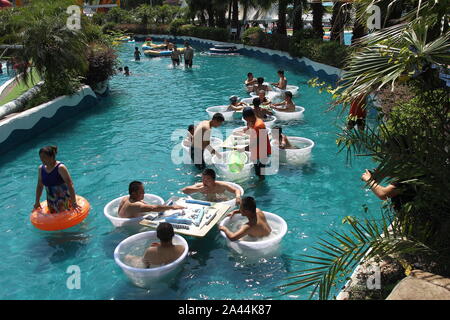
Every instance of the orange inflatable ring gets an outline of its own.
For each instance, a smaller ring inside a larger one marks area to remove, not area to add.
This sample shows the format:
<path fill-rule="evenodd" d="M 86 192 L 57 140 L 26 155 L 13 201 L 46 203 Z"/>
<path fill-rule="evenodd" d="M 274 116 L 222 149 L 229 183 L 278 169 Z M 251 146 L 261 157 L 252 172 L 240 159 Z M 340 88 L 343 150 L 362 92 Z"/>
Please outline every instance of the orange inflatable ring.
<path fill-rule="evenodd" d="M 326 35 L 324 35 L 323 38 L 324 39 L 328 40 L 329 38 L 330 40 L 330 36 Z"/>
<path fill-rule="evenodd" d="M 77 204 L 82 208 L 77 211 L 73 210 L 69 210 L 58 213 L 49 213 L 47 205 L 47 201 L 43 201 L 41 204 L 42 209 L 36 209 L 32 211 L 30 218 L 31 223 L 37 228 L 41 230 L 49 231 L 53 231 L 66 229 L 76 225 L 83 221 L 87 216 L 90 210 L 90 205 L 88 201 L 84 198 L 77 195 L 76 198 Z"/>

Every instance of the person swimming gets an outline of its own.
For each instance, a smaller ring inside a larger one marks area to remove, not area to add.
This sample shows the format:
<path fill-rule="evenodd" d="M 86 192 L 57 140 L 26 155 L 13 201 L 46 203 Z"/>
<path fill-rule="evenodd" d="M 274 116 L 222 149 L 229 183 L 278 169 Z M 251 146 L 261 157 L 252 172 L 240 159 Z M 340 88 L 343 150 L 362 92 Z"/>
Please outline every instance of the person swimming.
<path fill-rule="evenodd" d="M 161 243 L 152 243 L 146 250 L 142 257 L 131 255 L 126 255 L 124 259 L 128 265 L 138 268 L 148 268 L 157 267 L 171 263 L 177 260 L 183 253 L 185 249 L 183 245 L 174 245 L 172 241 L 175 234 L 173 227 L 170 223 L 164 222 L 160 222 L 156 230 L 157 236 Z"/>
<path fill-rule="evenodd" d="M 124 75 L 126 76 L 130 76 L 131 74 L 129 70 L 129 68 L 130 67 L 126 66 L 124 68 Z"/>
<path fill-rule="evenodd" d="M 134 181 L 129 184 L 129 196 L 125 196 L 121 201 L 118 211 L 118 216 L 121 218 L 134 218 L 144 216 L 148 212 L 160 212 L 170 210 L 184 209 L 184 207 L 176 205 L 171 206 L 161 205 L 148 204 L 143 201 L 144 199 L 145 192 L 143 183 L 139 181 Z"/>
<path fill-rule="evenodd" d="M 280 149 L 298 149 L 297 147 L 291 144 L 286 135 L 283 134 L 281 126 L 274 126 L 272 129 L 272 136 L 276 143 L 277 142 L 278 144 Z M 279 132 L 278 133 L 278 134 L 275 133 Z"/>
<path fill-rule="evenodd" d="M 243 102 L 238 102 L 239 99 L 240 98 L 234 95 L 229 98 L 230 104 L 227 109 L 227 111 L 239 111 L 243 110 L 243 108 L 247 106 L 247 104 Z"/>
<path fill-rule="evenodd" d="M 235 195 L 236 204 L 239 204 L 241 200 L 241 190 L 225 182 L 221 181 L 216 181 L 216 172 L 212 169 L 205 169 L 202 174 L 202 182 L 183 188 L 181 191 L 186 194 L 199 193 L 204 193 L 207 197 L 208 201 L 212 201 L 216 202 L 219 195 L 223 194 L 227 191 Z"/>
<path fill-rule="evenodd" d="M 270 105 L 271 108 L 281 112 L 294 112 L 296 111 L 295 104 L 292 100 L 292 94 L 290 91 L 286 91 L 285 94 L 285 100 L 282 102 Z M 282 106 L 283 105 L 286 107 L 282 108 L 278 108 L 278 106 Z"/>
<path fill-rule="evenodd" d="M 134 58 L 135 56 L 135 61 L 140 61 L 140 58 L 141 54 L 138 48 L 139 47 L 135 47 Z"/>
<path fill-rule="evenodd" d="M 272 230 L 268 223 L 266 218 L 264 214 L 261 210 L 256 207 L 256 202 L 254 198 L 250 197 L 244 197 L 241 202 L 239 209 L 235 210 L 228 215 L 231 219 L 235 214 L 239 213 L 243 216 L 248 217 L 248 223 L 244 224 L 240 229 L 235 232 L 233 232 L 224 226 L 219 226 L 219 230 L 224 232 L 229 240 L 234 241 L 238 240 L 242 238 L 247 235 L 256 238 L 262 238 L 267 236 L 271 234 Z"/>

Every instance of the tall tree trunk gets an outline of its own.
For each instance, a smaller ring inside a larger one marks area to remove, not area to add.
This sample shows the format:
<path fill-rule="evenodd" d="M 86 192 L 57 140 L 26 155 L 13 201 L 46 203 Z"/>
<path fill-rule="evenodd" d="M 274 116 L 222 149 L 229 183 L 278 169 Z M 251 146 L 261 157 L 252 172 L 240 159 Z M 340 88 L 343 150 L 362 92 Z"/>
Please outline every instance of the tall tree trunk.
<path fill-rule="evenodd" d="M 352 44 L 358 39 L 366 35 L 366 30 L 365 25 L 360 23 L 358 20 L 358 18 L 359 18 L 357 14 L 358 12 L 358 8 L 356 4 L 354 5 L 355 11 L 355 19 L 352 32 L 352 41 L 351 39 Z"/>
<path fill-rule="evenodd" d="M 294 35 L 297 31 L 301 31 L 303 28 L 303 22 L 302 18 L 303 10 L 303 1 L 301 0 L 294 0 L 294 4 L 293 21 L 293 33 Z"/>
<path fill-rule="evenodd" d="M 244 23 L 246 23 L 248 11 L 249 5 L 248 1 L 246 1 L 244 2 L 243 15 L 243 19 Z"/>
<path fill-rule="evenodd" d="M 208 14 L 208 25 L 209 27 L 213 27 L 215 26 L 214 15 L 214 9 L 211 3 L 210 2 L 206 8 L 206 10 Z"/>
<path fill-rule="evenodd" d="M 232 4 L 233 0 L 230 0 L 229 2 L 228 17 L 228 25 L 231 25 L 232 8 Z"/>
<path fill-rule="evenodd" d="M 344 23 L 344 14 L 342 10 L 341 10 L 343 3 L 344 2 L 339 1 L 334 3 L 332 16 L 331 23 L 330 37 L 330 41 L 334 41 L 343 42 L 344 39 L 341 39 L 342 31 L 343 33 Z"/>
<path fill-rule="evenodd" d="M 322 3 L 322 1 L 317 2 L 311 3 L 312 10 L 313 14 L 313 29 L 318 35 L 322 40 L 324 32 L 323 28 L 323 24 L 322 22 L 324 10 Z"/>
<path fill-rule="evenodd" d="M 203 9 L 200 14 L 200 18 L 201 24 L 202 26 L 206 26 L 207 24 L 205 15 Z"/>
<path fill-rule="evenodd" d="M 277 30 L 275 31 L 279 34 L 283 35 L 287 35 L 286 26 L 286 12 L 288 1 L 289 0 L 279 0 L 278 17 Z"/>
<path fill-rule="evenodd" d="M 226 18 L 226 14 L 227 8 L 225 7 L 221 8 L 216 10 L 216 21 L 217 27 L 221 28 L 225 28 L 227 27 Z"/>
<path fill-rule="evenodd" d="M 240 30 L 239 23 L 239 9 L 238 0 L 233 0 L 232 2 L 233 6 L 232 21 L 232 28 L 236 28 L 237 32 L 236 35 L 238 39 L 239 37 Z"/>

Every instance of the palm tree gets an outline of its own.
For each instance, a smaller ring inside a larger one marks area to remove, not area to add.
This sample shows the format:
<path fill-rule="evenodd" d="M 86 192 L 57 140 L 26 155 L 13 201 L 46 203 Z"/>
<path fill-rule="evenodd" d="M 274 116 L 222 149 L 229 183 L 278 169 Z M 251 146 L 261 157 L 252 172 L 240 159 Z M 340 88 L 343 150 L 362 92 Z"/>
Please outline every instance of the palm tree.
<path fill-rule="evenodd" d="M 303 12 L 303 7 L 306 3 L 306 1 L 304 0 L 294 0 L 293 19 L 293 31 L 294 35 L 297 31 L 301 31 L 303 28 L 303 22 L 302 18 Z"/>
<path fill-rule="evenodd" d="M 399 103 L 386 123 L 381 119 L 379 125 L 373 128 L 367 126 L 365 130 L 344 130 L 337 140 L 341 151 L 347 150 L 348 156 L 363 155 L 372 157 L 378 164 L 369 183 L 385 179 L 403 181 L 416 190 L 415 197 L 395 212 L 384 210 L 387 214 L 379 221 L 358 221 L 354 219 L 345 219 L 351 226 L 350 232 L 329 232 L 329 239 L 321 239 L 317 248 L 318 254 L 305 256 L 298 261 L 315 264 L 313 268 L 306 268 L 290 278 L 291 282 L 283 286 L 293 291 L 313 287 L 321 299 L 328 299 L 334 286 L 357 265 L 371 258 L 392 255 L 399 257 L 406 253 L 422 253 L 433 254 L 433 259 L 442 263 L 446 273 L 450 273 L 449 253 L 450 233 L 449 200 L 446 194 L 450 188 L 450 169 L 448 165 L 450 137 L 448 99 L 450 92 L 440 77 L 440 72 L 450 64 L 450 34 L 448 25 L 449 17 L 444 4 L 433 0 L 418 0 L 413 2 L 414 8 L 404 13 L 397 25 L 390 25 L 359 40 L 360 48 L 352 54 L 339 86 L 335 91 L 336 104 L 347 105 L 360 95 L 387 88 L 395 92 L 396 84 L 407 83 L 417 95 L 413 100 Z M 365 12 L 373 0 L 361 0 L 357 11 Z M 392 0 L 391 7 L 397 2 Z"/>
<path fill-rule="evenodd" d="M 287 26 L 286 17 L 287 10 L 288 0 L 279 0 L 278 3 L 278 20 L 276 32 L 281 35 L 287 36 L 287 29 L 286 31 Z"/>

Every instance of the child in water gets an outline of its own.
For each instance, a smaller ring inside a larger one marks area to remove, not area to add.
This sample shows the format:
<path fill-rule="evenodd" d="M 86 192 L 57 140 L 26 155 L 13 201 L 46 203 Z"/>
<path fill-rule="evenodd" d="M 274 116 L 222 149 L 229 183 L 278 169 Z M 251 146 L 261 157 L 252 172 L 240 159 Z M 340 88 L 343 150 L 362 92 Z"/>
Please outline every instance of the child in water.
<path fill-rule="evenodd" d="M 135 61 L 140 61 L 140 58 L 141 54 L 138 48 L 139 47 L 135 47 L 134 58 L 135 56 Z"/>

